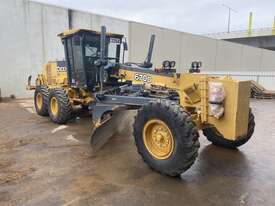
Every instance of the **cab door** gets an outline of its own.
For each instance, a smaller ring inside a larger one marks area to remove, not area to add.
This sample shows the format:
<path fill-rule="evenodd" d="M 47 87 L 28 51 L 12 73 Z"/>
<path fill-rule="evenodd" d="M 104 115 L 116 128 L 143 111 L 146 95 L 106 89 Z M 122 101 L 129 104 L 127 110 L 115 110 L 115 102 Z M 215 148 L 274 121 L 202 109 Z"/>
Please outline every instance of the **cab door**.
<path fill-rule="evenodd" d="M 80 35 L 73 35 L 75 36 L 71 36 L 64 39 L 63 40 L 65 51 L 66 63 L 68 75 L 68 80 L 71 87 L 82 88 L 86 88 L 87 86 L 86 74 L 84 65 L 83 52 L 83 37 Z"/>
<path fill-rule="evenodd" d="M 84 42 L 84 62 L 86 75 L 87 83 L 87 87 L 92 89 L 93 88 L 99 84 L 100 80 L 100 74 L 99 69 L 96 65 L 95 67 L 95 61 L 99 59 L 100 57 L 100 36 L 98 35 L 87 35 Z"/>

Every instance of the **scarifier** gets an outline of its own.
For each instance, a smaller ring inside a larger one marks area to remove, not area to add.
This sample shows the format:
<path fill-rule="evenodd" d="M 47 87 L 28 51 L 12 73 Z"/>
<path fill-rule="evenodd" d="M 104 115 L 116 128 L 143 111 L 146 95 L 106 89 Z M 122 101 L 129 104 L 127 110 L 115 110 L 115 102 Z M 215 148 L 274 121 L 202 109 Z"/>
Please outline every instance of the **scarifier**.
<path fill-rule="evenodd" d="M 189 72 L 177 73 L 174 61 L 164 61 L 161 68 L 153 69 L 151 61 L 155 35 L 151 36 L 148 55 L 143 63 L 124 62 L 124 54 L 128 47 L 124 36 L 119 34 L 106 33 L 106 29 L 103 25 L 100 32 L 83 29 L 65 31 L 60 34 L 65 51 L 65 61 L 50 62 L 44 66 L 43 73 L 37 76 L 35 87 L 31 85 L 31 77 L 29 77 L 27 89 L 35 89 L 34 97 L 35 107 L 38 114 L 44 116 L 49 115 L 52 121 L 59 124 L 66 123 L 70 118 L 76 105 L 80 105 L 91 113 L 93 122 L 93 133 L 91 137 L 91 145 L 94 151 L 98 150 L 114 133 L 125 110 L 138 110 L 133 126 L 133 134 L 138 151 L 146 163 L 154 170 L 170 176 L 177 176 L 190 168 L 198 155 L 199 143 L 199 129 L 214 144 L 229 148 L 236 148 L 246 143 L 253 134 L 255 125 L 253 113 L 249 107 L 250 81 L 238 81 L 227 77 L 221 78 L 213 77 L 199 73 L 201 62 L 193 62 L 192 67 Z"/>

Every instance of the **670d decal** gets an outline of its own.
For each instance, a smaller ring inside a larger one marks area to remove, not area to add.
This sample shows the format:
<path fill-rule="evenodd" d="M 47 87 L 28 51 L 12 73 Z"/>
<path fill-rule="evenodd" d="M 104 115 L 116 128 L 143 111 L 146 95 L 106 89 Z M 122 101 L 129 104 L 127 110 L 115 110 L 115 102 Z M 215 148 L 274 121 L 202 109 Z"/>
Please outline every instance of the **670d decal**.
<path fill-rule="evenodd" d="M 141 81 L 147 83 L 151 83 L 152 79 L 152 77 L 145 74 L 143 74 L 135 73 L 134 78 L 136 81 Z"/>

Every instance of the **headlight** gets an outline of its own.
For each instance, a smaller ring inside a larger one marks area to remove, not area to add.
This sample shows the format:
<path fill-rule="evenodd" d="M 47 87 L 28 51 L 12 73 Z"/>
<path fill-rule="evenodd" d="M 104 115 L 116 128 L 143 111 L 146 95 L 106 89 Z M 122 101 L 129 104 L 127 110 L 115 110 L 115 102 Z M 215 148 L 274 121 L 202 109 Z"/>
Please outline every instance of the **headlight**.
<path fill-rule="evenodd" d="M 165 69 L 172 67 L 170 65 L 170 61 L 166 60 L 162 62 L 164 63 L 162 64 Z"/>
<path fill-rule="evenodd" d="M 221 82 L 209 82 L 209 114 L 217 118 L 218 119 L 222 117 L 224 113 L 224 100 L 226 95 L 224 86 L 223 85 Z"/>
<path fill-rule="evenodd" d="M 176 63 L 175 61 L 170 61 L 170 65 L 171 67 L 175 67 Z"/>

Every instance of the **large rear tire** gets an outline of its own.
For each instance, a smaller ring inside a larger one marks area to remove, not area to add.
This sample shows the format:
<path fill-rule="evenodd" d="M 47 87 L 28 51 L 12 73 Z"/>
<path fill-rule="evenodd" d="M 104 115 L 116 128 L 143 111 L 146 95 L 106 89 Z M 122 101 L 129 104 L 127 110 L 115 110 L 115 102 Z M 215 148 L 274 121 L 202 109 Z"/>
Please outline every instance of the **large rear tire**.
<path fill-rule="evenodd" d="M 49 96 L 49 103 L 48 101 L 49 107 L 49 113 L 51 120 L 55 123 L 60 124 L 64 124 L 71 118 L 72 112 L 73 111 L 72 106 L 69 100 L 69 98 L 65 90 L 61 88 L 57 88 L 52 90 L 51 89 Z"/>
<path fill-rule="evenodd" d="M 145 163 L 146 163 L 154 170 L 162 174 L 170 176 L 178 176 L 191 167 L 198 155 L 198 150 L 200 145 L 198 140 L 199 134 L 196 125 L 189 114 L 179 105 L 171 101 L 165 100 L 157 100 L 146 105 L 141 108 L 136 115 L 133 127 L 134 129 L 133 133 L 138 151 Z"/>
<path fill-rule="evenodd" d="M 248 142 L 248 141 L 252 136 L 254 132 L 255 124 L 254 116 L 250 108 L 249 112 L 248 129 L 247 135 L 244 137 L 238 140 L 234 141 L 226 139 L 220 134 L 217 132 L 215 128 L 207 128 L 203 130 L 203 134 L 207 137 L 207 139 L 215 145 L 220 146 L 225 148 L 234 149 Z"/>
<path fill-rule="evenodd" d="M 34 94 L 34 103 L 37 114 L 41 116 L 47 116 L 49 115 L 48 110 L 48 102 L 49 92 L 47 88 L 45 86 L 39 85 L 40 86 L 36 86 Z"/>

